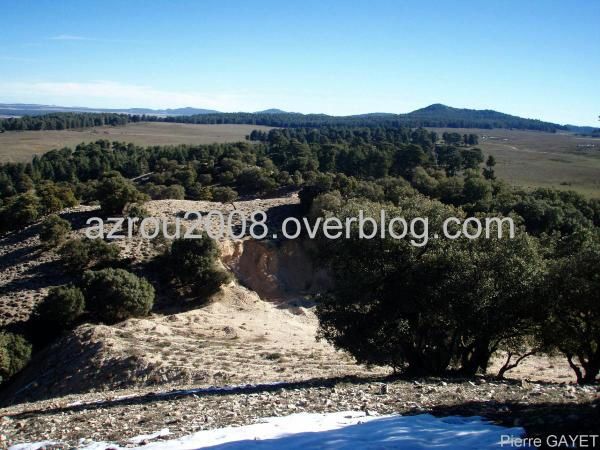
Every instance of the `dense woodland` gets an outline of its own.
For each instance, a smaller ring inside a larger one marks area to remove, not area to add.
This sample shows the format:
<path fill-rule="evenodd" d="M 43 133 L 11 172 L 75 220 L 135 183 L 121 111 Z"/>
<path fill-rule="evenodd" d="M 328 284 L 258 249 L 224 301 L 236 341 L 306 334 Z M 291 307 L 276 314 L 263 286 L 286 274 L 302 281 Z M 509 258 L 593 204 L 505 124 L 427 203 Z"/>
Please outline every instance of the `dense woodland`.
<path fill-rule="evenodd" d="M 108 125 L 113 126 L 124 125 L 130 122 L 135 122 L 140 120 L 141 116 L 130 116 L 125 114 L 107 113 L 54 113 L 45 115 L 27 116 L 15 118 L 0 119 L 0 132 L 4 131 L 49 130 L 59 130 L 83 128 Z"/>
<path fill-rule="evenodd" d="M 68 329 L 84 319 L 112 323 L 127 317 L 145 315 L 152 307 L 154 290 L 148 281 L 131 273 L 108 243 L 79 240 L 63 242 L 71 224 L 51 214 L 80 202 L 100 204 L 104 214 L 142 214 L 146 199 L 181 198 L 230 202 L 241 196 L 273 195 L 283 190 L 300 189 L 302 212 L 313 221 L 326 216 L 350 217 L 360 209 L 367 211 L 385 210 L 404 217 L 429 217 L 436 223 L 449 216 L 464 217 L 481 215 L 512 216 L 519 226 L 517 239 L 438 240 L 418 249 L 405 240 L 369 239 L 318 240 L 319 261 L 331 271 L 336 287 L 317 298 L 322 336 L 363 362 L 386 365 L 418 374 L 473 373 L 486 370 L 491 355 L 502 349 L 509 353 L 505 371 L 520 357 L 536 351 L 563 353 L 582 383 L 594 382 L 600 371 L 600 306 L 598 278 L 600 271 L 600 201 L 587 199 L 576 193 L 546 189 L 527 191 L 507 185 L 494 174 L 495 161 L 476 147 L 478 136 L 447 133 L 441 136 L 425 129 L 394 126 L 328 126 L 316 128 L 306 126 L 250 133 L 253 141 L 225 144 L 139 147 L 132 144 L 103 141 L 55 150 L 27 162 L 0 164 L 0 219 L 4 233 L 43 221 L 40 236 L 50 246 L 58 247 L 66 270 L 74 272 L 74 284 L 53 292 L 32 320 L 52 318 L 56 330 Z M 182 242 L 166 248 L 159 260 L 164 273 L 154 281 L 158 289 L 165 283 L 181 294 L 206 296 L 227 278 L 214 264 L 219 252 L 209 244 Z M 26 353 L 26 341 L 14 334 L 1 334 L 3 340 Z M 177 261 L 178 273 L 165 273 L 166 261 Z M 110 292 L 110 301 L 97 293 Z M 35 335 L 24 335 L 35 342 Z"/>
<path fill-rule="evenodd" d="M 401 115 L 391 114 L 368 114 L 352 116 L 339 117 L 322 114 L 276 113 L 263 114 L 249 113 L 220 113 L 218 114 L 204 114 L 188 116 L 174 116 L 157 119 L 161 121 L 202 124 L 248 124 L 281 127 L 314 127 L 327 126 L 376 127 L 380 126 L 391 127 L 417 127 L 480 128 L 484 129 L 501 128 L 527 129 L 532 130 L 554 132 L 563 128 L 559 125 L 528 119 L 524 119 L 512 116 L 491 118 L 474 116 L 458 117 L 444 114 L 440 115 L 435 114 L 420 116 L 413 113 Z"/>

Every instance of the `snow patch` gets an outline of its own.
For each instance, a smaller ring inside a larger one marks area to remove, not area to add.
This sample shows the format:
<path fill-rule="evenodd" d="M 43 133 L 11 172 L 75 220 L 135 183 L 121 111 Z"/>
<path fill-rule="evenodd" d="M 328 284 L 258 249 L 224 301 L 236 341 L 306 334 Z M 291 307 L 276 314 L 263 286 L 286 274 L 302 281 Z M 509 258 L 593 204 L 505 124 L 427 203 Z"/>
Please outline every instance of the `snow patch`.
<path fill-rule="evenodd" d="M 390 448 L 415 450 L 435 448 L 450 448 L 454 450 L 478 450 L 499 448 L 502 434 L 520 438 L 525 431 L 521 428 L 507 428 L 492 424 L 479 417 L 466 417 L 452 416 L 439 418 L 428 414 L 408 416 L 393 415 L 377 416 L 367 416 L 362 412 L 347 411 L 332 413 L 300 413 L 282 417 L 269 417 L 251 425 L 200 431 L 177 439 L 162 440 L 134 448 L 140 450 L 186 450 L 199 449 L 224 450 L 273 450 L 277 449 L 298 450 L 324 449 L 347 450 L 361 449 L 370 450 Z M 85 450 L 126 449 L 106 442 L 95 442 L 80 448 Z M 153 439 L 165 436 L 168 430 L 162 430 L 152 434 L 131 439 L 136 444 L 145 439 Z M 8 450 L 35 450 L 45 443 L 39 443 L 14 445 Z"/>
<path fill-rule="evenodd" d="M 149 434 L 142 435 L 136 436 L 130 439 L 129 438 L 129 442 L 136 444 L 140 444 L 144 441 L 149 441 L 167 436 L 171 434 L 169 428 L 164 428 L 156 432 Z"/>

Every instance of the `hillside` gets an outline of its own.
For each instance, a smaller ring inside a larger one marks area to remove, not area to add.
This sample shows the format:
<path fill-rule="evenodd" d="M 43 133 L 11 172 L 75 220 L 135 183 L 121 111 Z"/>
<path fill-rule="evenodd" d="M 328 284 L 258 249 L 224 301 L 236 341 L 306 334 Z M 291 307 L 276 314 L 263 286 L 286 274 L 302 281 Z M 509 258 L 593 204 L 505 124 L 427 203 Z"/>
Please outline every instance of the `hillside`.
<path fill-rule="evenodd" d="M 316 342 L 317 321 L 310 302 L 305 302 L 304 297 L 319 280 L 303 251 L 292 242 L 279 248 L 251 240 L 237 241 L 225 240 L 220 242 L 222 263 L 238 280 L 227 285 L 205 306 L 190 311 L 168 308 L 148 319 L 133 319 L 117 326 L 85 325 L 38 355 L 35 361 L 2 397 L 11 402 L 52 397 L 101 389 L 148 386 L 167 383 L 213 385 L 271 382 L 275 380 L 295 381 L 318 377 L 357 374 L 386 374 L 386 369 L 367 370 L 355 364 L 347 354 L 336 351 L 324 341 Z M 34 305 L 58 279 L 55 254 L 40 251 L 38 239 L 26 231 L 13 238 L 1 240 L 0 267 L 11 266 L 0 279 L 0 323 L 6 326 L 26 318 Z M 149 202 L 145 207 L 156 217 L 174 217 L 179 211 L 220 210 L 229 213 L 234 207 L 218 203 L 168 200 Z M 275 214 L 277 208 L 286 205 L 293 207 L 298 204 L 298 196 L 236 202 L 236 210 L 246 213 L 259 209 Z M 118 242 L 124 256 L 140 263 L 156 252 L 150 241 L 136 237 L 130 240 Z M 84 215 L 90 208 L 79 208 L 69 213 L 73 219 Z M 15 260 L 14 253 L 23 255 Z M 301 373 L 294 369 L 303 366 Z"/>
<path fill-rule="evenodd" d="M 448 106 L 441 104 L 433 104 L 424 108 L 416 110 L 406 115 L 409 120 L 417 122 L 422 126 L 439 126 L 451 128 L 506 128 L 548 131 L 567 130 L 566 126 L 534 119 L 524 118 L 492 110 L 461 109 Z M 436 125 L 444 122 L 446 125 Z"/>
<path fill-rule="evenodd" d="M 408 113 L 401 114 L 385 113 L 373 113 L 345 116 L 334 116 L 323 114 L 306 114 L 281 112 L 277 110 L 271 110 L 255 113 L 223 113 L 173 117 L 166 117 L 160 120 L 177 122 L 182 121 L 188 123 L 229 123 L 266 125 L 281 127 L 353 126 L 439 127 L 458 128 L 481 128 L 485 129 L 500 128 L 529 130 L 550 132 L 563 131 L 579 132 L 579 127 L 569 126 L 532 119 L 523 118 L 491 110 L 480 110 L 455 108 L 440 104 L 434 104 L 424 108 Z M 580 132 L 587 132 L 584 126 Z"/>
<path fill-rule="evenodd" d="M 267 416 L 354 411 L 365 421 L 383 413 L 419 418 L 425 413 L 481 416 L 508 426 L 523 426 L 534 434 L 540 427 L 540 416 L 560 427 L 570 427 L 574 410 L 581 427 L 586 414 L 583 406 L 594 399 L 595 388 L 564 386 L 573 377 L 563 359 L 533 358 L 512 374 L 523 381 L 424 378 L 417 380 L 390 379 L 388 368 L 365 368 L 324 341 L 316 341 L 317 321 L 311 303 L 302 303 L 303 291 L 296 286 L 305 286 L 313 271 L 295 247 L 273 247 L 261 241 L 221 242 L 223 264 L 237 277 L 206 305 L 189 311 L 158 312 L 146 318 L 132 319 L 113 326 L 85 323 L 36 356 L 35 361 L 3 393 L 4 409 L 0 409 L 0 423 L 10 442 L 34 442 L 50 439 L 80 446 L 93 440 L 108 442 L 102 448 L 117 448 L 114 443 L 126 447 L 140 434 L 137 444 L 166 448 L 166 439 L 181 438 L 200 431 L 265 422 Z M 38 238 L 27 229 L 13 237 L 19 244 L 3 246 L 0 258 L 7 265 L 17 254 L 20 263 L 1 280 L 9 291 L 19 285 L 20 298 L 38 301 L 48 285 L 57 281 L 51 267 L 52 256 L 39 250 Z M 171 216 L 182 210 L 230 209 L 234 206 L 217 203 L 168 200 L 147 203 L 148 210 L 157 217 Z M 272 214 L 275 208 L 299 204 L 296 195 L 288 197 L 236 202 L 236 210 L 249 211 L 260 208 Z M 150 243 L 134 239 L 119 242 L 125 255 L 140 262 L 151 250 Z M 0 303 L 11 321 L 18 317 L 9 309 L 15 299 L 8 293 Z M 27 278 L 33 272 L 40 283 L 33 286 Z M 89 209 L 70 211 L 71 219 Z M 26 314 L 28 309 L 21 303 L 18 312 Z M 559 412 L 546 404 L 560 404 Z M 489 372 L 498 369 L 498 359 Z M 39 449 L 39 444 L 24 448 Z"/>
<path fill-rule="evenodd" d="M 491 129 L 495 128 L 529 130 L 550 132 L 565 131 L 577 133 L 590 134 L 594 132 L 594 128 L 560 124 L 516 116 L 492 110 L 483 110 L 456 108 L 440 104 L 435 104 L 407 113 L 398 114 L 381 112 L 344 116 L 336 116 L 324 114 L 307 114 L 288 112 L 274 108 L 256 112 L 234 112 L 228 113 L 196 108 L 160 109 L 133 108 L 125 109 L 104 109 L 18 104 L 0 104 L 0 115 L 11 116 L 41 116 L 52 113 L 91 114 L 124 114 L 132 117 L 120 117 L 119 120 L 134 121 L 142 120 L 200 124 L 243 124 L 282 127 L 354 126 L 438 127 L 443 128 L 468 128 Z M 30 125 L 16 126 L 14 121 L 5 120 L 0 120 L 0 129 L 13 130 L 48 129 L 48 124 L 41 128 Z M 65 123 L 63 128 L 74 128 L 69 123 Z"/>
<path fill-rule="evenodd" d="M 260 111 L 256 111 L 255 114 L 285 114 L 289 112 L 276 108 L 269 108 L 271 109 L 267 109 Z"/>

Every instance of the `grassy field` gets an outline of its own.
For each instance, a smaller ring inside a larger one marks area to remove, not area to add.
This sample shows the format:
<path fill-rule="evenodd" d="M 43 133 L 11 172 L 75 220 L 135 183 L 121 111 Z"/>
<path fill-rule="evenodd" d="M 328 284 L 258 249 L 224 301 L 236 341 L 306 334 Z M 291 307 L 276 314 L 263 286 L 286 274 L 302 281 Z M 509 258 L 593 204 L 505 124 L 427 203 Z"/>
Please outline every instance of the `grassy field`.
<path fill-rule="evenodd" d="M 5 132 L 0 134 L 0 162 L 17 162 L 28 161 L 36 154 L 41 154 L 52 149 L 64 147 L 73 147 L 83 142 L 91 142 L 101 139 L 116 141 L 132 142 L 141 146 L 177 144 L 204 144 L 220 142 L 235 142 L 245 140 L 245 136 L 255 129 L 267 130 L 271 128 L 251 125 L 207 125 L 164 123 L 136 123 L 118 127 L 100 127 L 81 130 Z"/>
<path fill-rule="evenodd" d="M 480 137 L 478 145 L 486 155 L 492 154 L 497 159 L 496 174 L 511 183 L 529 187 L 552 187 L 577 191 L 589 197 L 600 197 L 600 139 L 587 138 L 565 133 L 549 133 L 530 131 L 498 129 L 491 130 L 455 129 L 443 129 L 433 128 L 440 133 L 444 131 L 467 133 L 477 133 Z"/>

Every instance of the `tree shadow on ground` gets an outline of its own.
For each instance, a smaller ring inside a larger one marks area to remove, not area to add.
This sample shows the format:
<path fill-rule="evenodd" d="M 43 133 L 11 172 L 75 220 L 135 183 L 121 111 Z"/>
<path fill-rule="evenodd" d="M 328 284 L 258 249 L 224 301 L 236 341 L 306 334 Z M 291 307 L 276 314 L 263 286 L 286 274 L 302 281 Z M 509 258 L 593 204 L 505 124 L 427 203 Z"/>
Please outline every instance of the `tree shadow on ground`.
<path fill-rule="evenodd" d="M 18 293 L 27 290 L 31 290 L 40 289 L 67 283 L 72 280 L 71 276 L 65 274 L 64 270 L 57 260 L 46 261 L 31 267 L 24 271 L 22 277 L 14 279 L 0 287 L 0 295 L 9 295 L 12 293 Z"/>
<path fill-rule="evenodd" d="M 74 211 L 61 214 L 61 218 L 69 221 L 73 230 L 80 230 L 89 226 L 86 224 L 87 220 L 93 217 L 100 217 L 106 220 L 106 218 L 99 209 L 96 209 L 88 211 Z"/>
<path fill-rule="evenodd" d="M 552 403 L 554 402 L 529 404 L 525 402 L 504 402 L 490 405 L 491 402 L 470 402 L 456 405 L 433 407 L 429 411 L 432 415 L 440 417 L 454 415 L 468 416 L 475 415 L 480 416 L 495 423 L 508 427 L 519 426 L 525 429 L 526 437 L 540 438 L 543 444 L 540 448 L 557 448 L 549 446 L 547 440 L 547 436 L 574 435 L 589 435 L 598 434 L 598 425 L 600 421 L 600 398 L 588 403 Z"/>
<path fill-rule="evenodd" d="M 217 387 L 197 388 L 181 390 L 177 389 L 158 393 L 154 392 L 101 401 L 96 401 L 59 407 L 34 410 L 29 410 L 14 416 L 23 418 L 41 415 L 49 415 L 57 413 L 63 413 L 127 406 L 156 403 L 191 397 L 208 397 L 259 393 L 276 392 L 282 389 L 297 389 L 321 387 L 333 387 L 340 382 L 360 384 L 365 384 L 384 381 L 390 377 L 353 377 L 317 378 L 303 381 Z M 12 402 L 8 395 L 0 399 L 0 407 L 11 406 L 22 402 Z M 5 389 L 10 392 L 10 384 Z"/>
<path fill-rule="evenodd" d="M 0 272 L 15 265 L 26 262 L 32 259 L 41 252 L 41 248 L 38 246 L 24 246 L 6 252 L 0 255 Z M 7 249 L 12 246 L 16 246 L 31 238 L 39 233 L 39 225 L 34 225 L 23 230 L 11 232 L 0 236 L 0 247 Z"/>

